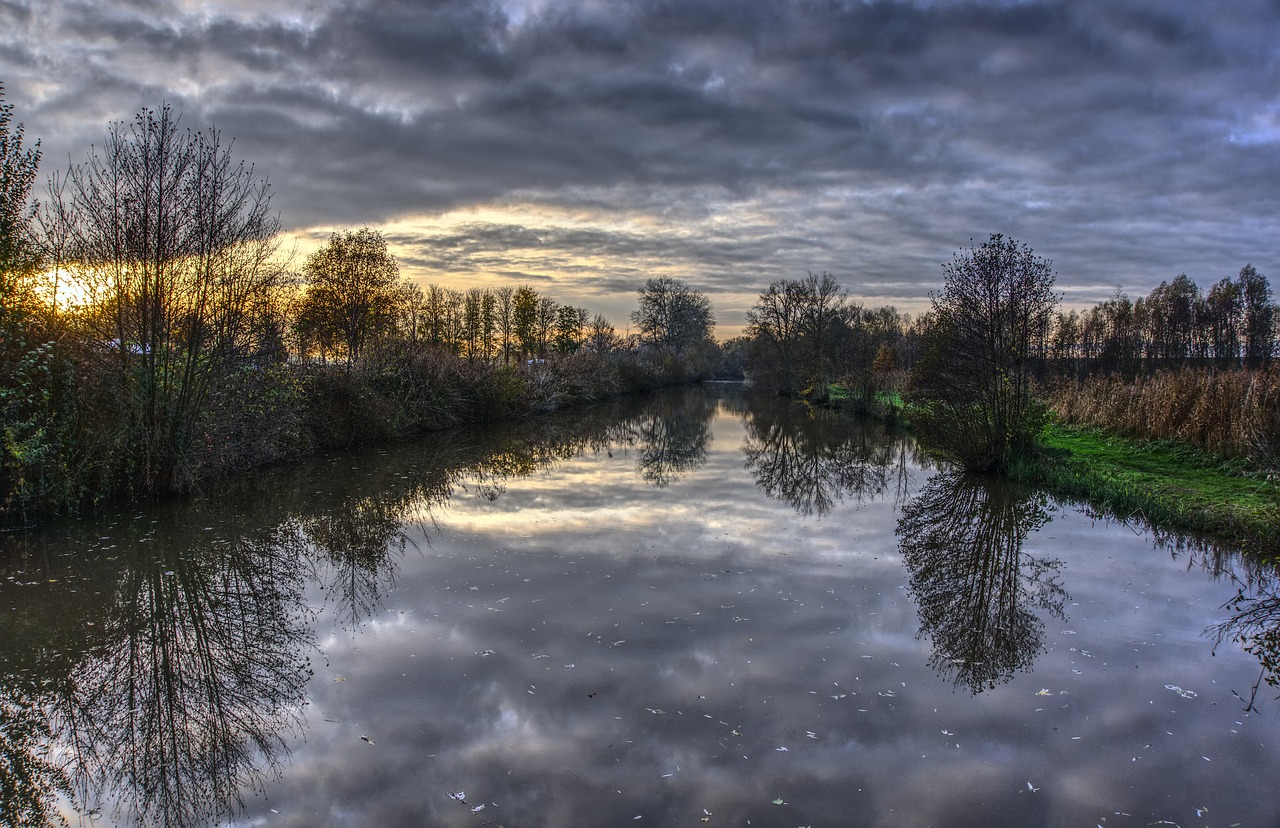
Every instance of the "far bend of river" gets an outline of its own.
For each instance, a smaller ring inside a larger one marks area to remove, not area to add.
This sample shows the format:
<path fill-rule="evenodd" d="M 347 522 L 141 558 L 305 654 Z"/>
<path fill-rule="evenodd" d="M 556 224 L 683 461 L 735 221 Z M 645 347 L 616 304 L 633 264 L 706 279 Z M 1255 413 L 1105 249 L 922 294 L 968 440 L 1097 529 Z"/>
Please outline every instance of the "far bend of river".
<path fill-rule="evenodd" d="M 709 386 L 350 455 L 227 485 L 186 502 L 66 523 L 33 534 L 0 536 L 0 824 L 40 824 L 61 814 L 77 825 L 398 826 L 1280 826 L 1280 579 L 1274 569 L 1198 543 L 1094 515 L 1043 494 L 933 469 L 902 434 L 777 400 L 749 401 L 737 386 Z"/>

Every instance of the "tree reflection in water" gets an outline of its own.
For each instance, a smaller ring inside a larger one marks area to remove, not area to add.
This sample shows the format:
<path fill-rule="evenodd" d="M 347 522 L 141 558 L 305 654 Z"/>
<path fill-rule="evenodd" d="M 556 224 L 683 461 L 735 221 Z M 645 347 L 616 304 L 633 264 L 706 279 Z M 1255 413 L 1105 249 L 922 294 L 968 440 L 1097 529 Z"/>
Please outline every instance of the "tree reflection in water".
<path fill-rule="evenodd" d="M 637 470 L 643 480 L 658 488 L 663 488 L 704 465 L 707 461 L 711 435 L 710 423 L 717 409 L 716 398 L 698 389 L 686 389 L 660 397 L 641 414 L 631 419 L 619 436 L 638 451 Z"/>
<path fill-rule="evenodd" d="M 747 435 L 743 447 L 744 465 L 754 476 L 758 487 L 770 497 L 789 503 L 801 516 L 821 516 L 848 497 L 859 503 L 884 493 L 895 480 L 897 492 L 906 492 L 908 444 L 874 422 L 787 402 L 759 399 L 745 417 Z"/>
<path fill-rule="evenodd" d="M 261 790 L 277 769 L 287 736 L 301 726 L 300 714 L 314 640 L 298 577 L 301 547 L 272 532 L 193 534 L 185 521 L 169 519 L 137 528 L 125 527 L 115 541 L 128 552 L 98 559 L 99 569 L 91 574 L 94 600 L 25 633 L 42 637 L 31 649 L 62 647 L 58 661 L 44 659 L 37 671 L 22 669 L 27 687 L 5 681 L 0 696 L 8 750 L 12 733 L 22 738 L 27 758 L 16 762 L 29 789 L 14 799 L 30 818 L 7 824 L 42 824 L 51 821 L 55 793 L 61 793 L 83 810 L 112 805 L 122 819 L 148 825 L 185 826 L 229 816 L 242 804 L 245 792 Z M 50 580 L 85 578 L 68 564 L 68 571 L 43 570 Z M 11 790 L 0 791 L 8 809 Z M 77 629 L 83 640 L 70 644 Z"/>
<path fill-rule="evenodd" d="M 1254 710 L 1258 692 L 1264 682 L 1273 688 L 1280 689 L 1280 580 L 1273 566 L 1254 561 L 1254 566 L 1246 568 L 1246 580 L 1236 579 L 1240 586 L 1236 596 L 1222 606 L 1233 614 L 1207 631 L 1215 640 L 1215 649 L 1225 641 L 1231 641 L 1258 659 L 1262 670 L 1247 699 L 1238 693 L 1247 710 Z"/>
<path fill-rule="evenodd" d="M 1061 620 L 1068 597 L 1059 582 L 1062 561 L 1038 558 L 1022 551 L 1026 536 L 1049 520 L 1045 494 L 1024 490 L 990 479 L 944 471 L 934 476 L 904 509 L 898 524 L 899 547 L 910 576 L 910 590 L 918 605 L 922 636 L 930 636 L 934 649 L 929 663 L 939 674 L 977 694 L 1008 680 L 1016 671 L 1029 669 L 1043 649 L 1043 623 L 1035 611 L 1040 609 Z"/>

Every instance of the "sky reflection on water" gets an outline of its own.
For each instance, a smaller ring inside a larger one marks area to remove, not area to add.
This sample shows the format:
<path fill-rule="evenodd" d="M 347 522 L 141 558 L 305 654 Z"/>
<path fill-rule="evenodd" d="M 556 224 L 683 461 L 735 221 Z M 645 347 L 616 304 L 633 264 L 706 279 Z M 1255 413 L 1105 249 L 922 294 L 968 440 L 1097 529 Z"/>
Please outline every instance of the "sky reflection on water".
<path fill-rule="evenodd" d="M 736 390 L 695 390 L 359 456 L 342 456 L 132 519 L 79 523 L 29 539 L 7 559 L 0 601 L 15 608 L 0 638 L 6 676 L 44 675 L 19 694 L 7 680 L 3 710 L 27 716 L 76 702 L 93 717 L 111 692 L 85 693 L 97 664 L 133 665 L 118 653 L 152 653 L 157 635 L 119 621 L 137 617 L 140 578 L 148 606 L 169 606 L 181 664 L 214 666 L 180 672 L 188 695 L 152 707 L 182 733 L 208 736 L 185 781 L 204 801 L 225 797 L 226 776 L 199 782 L 197 770 L 219 766 L 236 777 L 246 802 L 171 809 L 171 825 L 235 817 L 236 824 L 283 826 L 504 825 L 1022 825 L 1277 824 L 1280 721 L 1274 688 L 1262 684 L 1252 711 L 1244 709 L 1274 648 L 1273 570 L 1096 518 L 1039 494 L 926 469 L 911 443 L 875 427 L 773 401 L 748 404 Z M 111 825 L 114 798 L 154 816 L 165 800 L 128 791 L 134 770 L 159 756 L 121 728 L 98 763 L 72 764 L 69 791 Z M 1259 655 L 1205 631 L 1231 617 L 1237 578 L 1249 584 L 1243 605 L 1261 614 Z M 241 636 L 197 634 L 195 605 L 225 606 L 234 593 L 240 609 L 220 622 Z M 228 588 L 271 562 L 265 598 Z M 56 716 L 34 729 L 65 747 L 68 724 Z M 101 597 L 67 612 L 67 582 Z M 275 670 L 277 692 L 254 691 Z M 154 664 L 141 672 L 155 680 L 170 675 Z M 64 629 L 96 630 L 82 642 Z"/>

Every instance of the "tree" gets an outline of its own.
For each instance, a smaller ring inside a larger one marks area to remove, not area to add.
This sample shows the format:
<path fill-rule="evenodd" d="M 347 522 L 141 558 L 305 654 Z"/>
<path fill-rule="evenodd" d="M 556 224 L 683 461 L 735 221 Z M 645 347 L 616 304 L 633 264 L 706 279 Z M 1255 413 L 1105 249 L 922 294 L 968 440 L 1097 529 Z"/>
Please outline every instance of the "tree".
<path fill-rule="evenodd" d="M 586 343 L 591 350 L 598 354 L 607 354 L 619 346 L 619 338 L 613 325 L 601 314 L 595 314 L 590 321 L 586 336 Z"/>
<path fill-rule="evenodd" d="M 496 326 L 495 305 L 495 297 L 491 291 L 481 288 L 470 288 L 465 293 L 463 299 L 463 355 L 470 359 L 488 359 L 493 351 L 493 340 Z"/>
<path fill-rule="evenodd" d="M 1032 397 L 1033 362 L 1044 354 L 1048 328 L 1057 300 L 1052 291 L 1054 279 L 1051 262 L 1035 255 L 1029 247 L 995 233 L 988 241 L 956 253 L 952 262 L 943 266 L 945 284 L 941 295 L 932 295 L 932 321 L 925 332 L 924 353 L 914 368 L 908 395 L 917 408 L 912 420 L 935 449 L 968 470 L 1002 469 L 1017 453 L 1032 446 L 1043 419 L 1043 409 Z"/>
<path fill-rule="evenodd" d="M 345 354 L 349 369 L 360 361 L 372 338 L 395 319 L 403 295 L 399 275 L 399 267 L 381 234 L 367 227 L 358 230 L 332 234 L 326 246 L 309 256 L 304 267 L 307 288 L 300 316 L 313 326 L 330 332 Z"/>
<path fill-rule="evenodd" d="M 769 285 L 746 315 L 748 325 L 746 333 L 751 342 L 751 356 L 749 362 L 754 380 L 766 383 L 780 393 L 790 394 L 802 387 L 805 379 L 797 370 L 796 355 L 801 337 L 801 307 L 803 300 L 800 282 L 792 280 L 778 280 Z"/>
<path fill-rule="evenodd" d="M 1221 366 L 1229 366 L 1234 364 L 1239 355 L 1240 347 L 1239 332 L 1242 320 L 1242 307 L 1240 286 L 1227 278 L 1223 278 L 1211 288 L 1205 299 L 1205 312 L 1210 350 L 1215 361 Z"/>
<path fill-rule="evenodd" d="M 1146 302 L 1148 329 L 1148 360 L 1162 360 L 1167 363 L 1183 361 L 1194 354 L 1196 323 L 1196 311 L 1201 302 L 1199 287 L 1185 274 L 1181 274 L 1171 282 L 1162 282 L 1148 296 Z"/>
<path fill-rule="evenodd" d="M 691 346 L 709 339 L 715 320 L 710 302 L 704 294 L 693 290 L 682 280 L 666 277 L 649 278 L 639 292 L 639 307 L 629 315 L 646 342 L 657 346 L 667 348 L 679 353 Z"/>
<path fill-rule="evenodd" d="M 38 268 L 40 256 L 31 234 L 31 223 L 36 212 L 28 199 L 41 157 L 38 140 L 33 147 L 24 148 L 25 129 L 21 123 L 11 127 L 13 105 L 3 103 L 3 86 L 0 84 L 0 291 L 6 298 L 6 304 L 19 293 L 20 280 L 30 275 Z"/>
<path fill-rule="evenodd" d="M 39 145 L 24 147 L 24 130 L 21 124 L 11 128 L 13 105 L 3 103 L 3 89 L 0 85 L 0 299 L 0 439 L 0 515 L 15 501 L 20 506 L 38 490 L 38 469 L 45 466 L 49 447 L 47 428 L 51 420 L 50 393 L 52 346 L 40 340 L 35 325 L 38 302 L 30 280 L 40 266 L 40 254 L 31 234 L 34 211 L 28 199 L 40 159 Z"/>
<path fill-rule="evenodd" d="M 511 298 L 511 327 L 516 341 L 519 358 L 538 354 L 538 340 L 537 336 L 538 322 L 539 295 L 530 287 L 526 285 L 516 289 Z"/>
<path fill-rule="evenodd" d="M 514 288 L 508 285 L 497 288 L 494 292 L 495 306 L 495 318 L 496 332 L 499 338 L 499 348 L 504 366 L 509 363 L 513 337 L 513 300 Z"/>
<path fill-rule="evenodd" d="M 89 325 L 103 369 L 113 375 L 124 444 L 129 445 L 136 483 L 146 492 L 181 488 L 190 479 L 193 452 L 211 395 L 231 381 L 243 366 L 254 361 L 269 330 L 257 315 L 284 283 L 284 268 L 276 258 L 280 221 L 270 208 L 271 186 L 248 165 L 233 160 L 231 144 L 215 129 L 180 131 L 179 118 L 165 105 L 158 110 L 143 109 L 130 124 L 113 123 L 101 152 L 92 151 L 85 162 L 68 169 L 69 229 L 78 279 L 89 287 L 99 308 Z"/>
<path fill-rule="evenodd" d="M 556 351 L 567 354 L 576 352 L 580 346 L 583 336 L 583 330 L 587 313 L 585 309 L 574 307 L 570 305 L 561 305 L 557 310 L 554 338 Z"/>
<path fill-rule="evenodd" d="M 1251 366 L 1261 366 L 1271 359 L 1275 343 L 1277 320 L 1277 309 L 1272 300 L 1272 293 L 1268 280 L 1251 265 L 1247 265 L 1239 272 L 1238 281 L 1243 307 L 1243 340 L 1246 362 Z"/>
<path fill-rule="evenodd" d="M 860 308 L 850 305 L 846 292 L 830 274 L 824 272 L 820 276 L 810 273 L 800 282 L 803 301 L 801 306 L 800 323 L 806 345 L 806 361 L 809 367 L 809 380 L 818 391 L 818 396 L 825 398 L 828 385 L 834 373 L 834 359 L 839 349 L 841 336 L 849 331 L 851 317 L 860 315 Z M 863 354 L 866 363 L 870 363 L 870 354 Z"/>

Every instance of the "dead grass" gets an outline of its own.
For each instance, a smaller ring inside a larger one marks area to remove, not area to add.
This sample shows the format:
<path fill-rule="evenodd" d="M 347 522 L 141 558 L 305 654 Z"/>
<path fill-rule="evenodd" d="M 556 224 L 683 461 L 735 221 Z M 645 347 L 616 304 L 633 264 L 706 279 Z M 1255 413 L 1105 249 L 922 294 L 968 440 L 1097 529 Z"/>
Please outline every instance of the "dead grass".
<path fill-rule="evenodd" d="M 1187 444 L 1219 456 L 1247 459 L 1272 472 L 1280 444 L 1280 366 L 1264 370 L 1215 370 L 1188 368 L 1158 372 L 1134 379 L 1112 376 L 1093 376 L 1080 383 L 1065 383 L 1049 390 L 1048 401 L 1060 423 L 1099 428 L 1112 433 L 1148 440 L 1171 440 Z"/>

